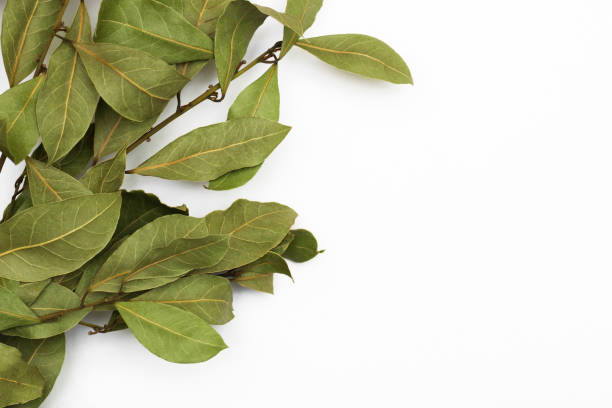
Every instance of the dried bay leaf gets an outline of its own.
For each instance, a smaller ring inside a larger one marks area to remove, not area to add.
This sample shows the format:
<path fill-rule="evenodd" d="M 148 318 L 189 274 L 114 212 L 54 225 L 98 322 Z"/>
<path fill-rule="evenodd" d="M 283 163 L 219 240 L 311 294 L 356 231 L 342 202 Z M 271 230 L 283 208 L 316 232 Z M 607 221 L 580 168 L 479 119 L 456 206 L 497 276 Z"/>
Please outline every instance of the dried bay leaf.
<path fill-rule="evenodd" d="M 104 248 L 112 236 L 116 226 L 121 204 L 121 197 L 119 193 L 84 196 L 38 206 L 22 211 L 0 226 L 0 276 L 24 282 L 34 282 L 75 271 Z"/>
<path fill-rule="evenodd" d="M 76 179 L 60 170 L 36 160 L 27 158 L 27 166 L 26 166 L 31 197 L 33 204 L 37 206 L 43 204 L 61 201 L 72 198 L 87 195 L 93 194 Z"/>
<path fill-rule="evenodd" d="M 33 304 L 47 286 L 51 283 L 51 278 L 43 281 L 38 282 L 26 283 L 20 284 L 16 292 L 21 299 L 28 305 Z"/>
<path fill-rule="evenodd" d="M 274 64 L 268 71 L 252 84 L 243 91 L 238 97 L 230 109 L 228 115 L 228 119 L 233 119 L 249 117 L 254 117 L 271 120 L 278 121 L 280 116 L 280 93 L 278 83 L 278 65 Z M 232 171 L 210 182 L 207 188 L 216 191 L 228 190 L 242 186 L 252 179 L 260 169 L 261 165 L 249 167 Z"/>
<path fill-rule="evenodd" d="M 132 144 L 134 142 L 151 128 L 157 119 L 155 116 L 142 122 L 132 121 L 120 115 L 109 106 L 104 101 L 100 101 L 95 117 L 94 155 L 96 161 L 105 156 L 119 151 L 123 146 Z"/>
<path fill-rule="evenodd" d="M 399 54 L 386 44 L 378 39 L 369 36 L 357 34 L 343 34 L 341 35 L 332 35 L 300 40 L 295 44 L 297 45 L 325 62 L 338 68 L 344 70 L 368 77 L 387 81 L 399 84 L 413 84 L 412 78 L 409 68 Z"/>
<path fill-rule="evenodd" d="M 91 312 L 91 308 L 80 309 L 81 303 L 80 297 L 70 290 L 56 283 L 50 283 L 31 306 L 32 311 L 34 311 L 39 318 L 48 319 L 36 324 L 25 326 L 16 327 L 2 332 L 9 336 L 14 336 L 31 339 L 40 339 L 52 337 L 59 335 L 69 330 L 78 324 L 85 316 Z M 49 317 L 64 312 L 61 317 L 53 319 Z"/>
<path fill-rule="evenodd" d="M 0 41 L 4 63 L 10 86 L 13 87 L 27 77 L 35 68 L 41 55 L 52 39 L 54 27 L 60 22 L 62 12 L 68 0 L 7 0 L 2 19 L 2 32 Z"/>
<path fill-rule="evenodd" d="M 304 31 L 311 27 L 315 20 L 317 14 L 321 8 L 324 0 L 287 0 L 286 14 L 291 15 L 297 18 L 301 24 Z M 294 31 L 290 27 L 285 27 L 283 39 L 283 43 L 281 53 L 281 59 L 290 50 L 297 41 L 301 34 Z"/>
<path fill-rule="evenodd" d="M 39 321 L 38 317 L 21 299 L 17 294 L 5 287 L 0 286 L 0 331 L 23 325 L 29 325 L 37 323 Z"/>
<path fill-rule="evenodd" d="M 51 338 L 38 340 L 33 340 L 14 337 L 7 337 L 2 339 L 3 342 L 20 350 L 22 357 L 30 367 L 36 368 L 40 373 L 45 381 L 42 397 L 37 399 L 14 407 L 17 408 L 38 408 L 51 391 L 60 372 L 64 361 L 65 353 L 65 337 L 63 334 Z"/>
<path fill-rule="evenodd" d="M 147 301 L 156 303 L 167 304 L 189 311 L 196 315 L 209 324 L 220 325 L 227 323 L 233 318 L 232 307 L 233 294 L 230 282 L 225 278 L 209 275 L 198 275 L 182 278 L 170 284 L 147 292 L 131 300 L 134 301 Z"/>
<path fill-rule="evenodd" d="M 73 149 L 64 157 L 55 163 L 54 166 L 68 174 L 74 177 L 78 177 L 84 172 L 92 158 L 93 154 L 93 144 L 94 126 L 91 124 L 85 135 Z"/>
<path fill-rule="evenodd" d="M 292 261 L 300 263 L 310 261 L 323 251 L 318 251 L 318 243 L 312 232 L 302 229 L 292 231 L 294 238 L 282 256 Z"/>
<path fill-rule="evenodd" d="M 51 56 L 46 80 L 41 89 L 36 106 L 38 126 L 44 147 L 48 157 L 48 163 L 55 163 L 69 153 L 85 135 L 92 121 L 98 101 L 98 94 L 87 73 L 77 53 L 70 43 L 64 41 Z M 91 23 L 83 2 L 81 2 L 71 28 L 65 38 L 77 42 L 86 42 L 91 41 Z"/>
<path fill-rule="evenodd" d="M 0 114 L 3 119 L 2 129 L 0 127 L 0 150 L 6 154 L 14 163 L 19 163 L 32 151 L 39 137 L 39 132 L 36 122 L 36 102 L 41 87 L 44 82 L 46 76 L 42 75 L 38 77 L 12 88 L 0 95 Z"/>
<path fill-rule="evenodd" d="M 194 314 L 170 305 L 147 302 L 122 302 L 116 304 L 117 309 L 128 326 L 138 340 L 151 352 L 168 361 L 178 363 L 196 363 L 205 361 L 213 357 L 227 347 L 218 333 L 202 320 Z"/>
<path fill-rule="evenodd" d="M 19 282 L 13 280 L 2 278 L 0 278 L 0 287 L 5 288 L 9 290 L 14 292 L 18 289 L 19 285 Z"/>
<path fill-rule="evenodd" d="M 12 405 L 25 403 L 40 398 L 43 394 L 45 384 L 45 380 L 38 370 L 25 362 L 19 349 L 0 343 L 0 407 L 4 407 Z"/>
<path fill-rule="evenodd" d="M 255 4 L 253 4 L 261 13 L 265 15 L 273 18 L 282 24 L 286 27 L 302 36 L 304 30 L 301 23 L 299 19 L 294 16 L 290 14 L 280 12 L 272 8 Z"/>
<path fill-rule="evenodd" d="M 271 252 L 273 252 L 279 255 L 283 255 L 283 254 L 287 249 L 295 237 L 293 233 L 289 232 L 278 246 L 272 249 Z"/>
<path fill-rule="evenodd" d="M 246 53 L 248 46 L 256 30 L 262 25 L 266 18 L 266 15 L 261 13 L 257 8 L 249 2 L 244 0 L 234 0 L 228 5 L 218 21 L 215 34 L 214 49 L 215 62 L 221 87 L 222 93 L 225 94 L 234 75 L 243 58 Z"/>
<path fill-rule="evenodd" d="M 225 271 L 240 267 L 255 261 L 265 255 L 279 244 L 288 233 L 298 215 L 291 208 L 275 203 L 262 203 L 243 200 L 238 200 L 225 211 L 217 211 L 205 216 L 210 234 L 229 235 L 229 248 L 228 252 L 221 262 L 209 268 L 201 270 L 205 273 L 212 273 Z"/>
<path fill-rule="evenodd" d="M 162 60 L 142 51 L 114 44 L 102 43 L 73 43 L 81 58 L 90 78 L 98 92 L 108 105 L 121 115 L 131 120 L 141 122 L 159 115 L 170 99 L 180 91 L 187 83 L 188 79 L 179 74 L 176 69 Z"/>
<path fill-rule="evenodd" d="M 197 129 L 179 138 L 172 142 L 138 167 L 128 173 L 164 178 L 174 180 L 207 181 L 215 179 L 233 170 L 256 166 L 262 163 L 290 131 L 290 127 L 285 126 L 275 122 L 257 118 L 243 118 Z"/>
<path fill-rule="evenodd" d="M 273 294 L 274 290 L 273 282 L 274 274 L 282 274 L 292 278 L 289 268 L 285 260 L 279 255 L 270 251 L 263 257 L 252 263 L 237 269 L 236 273 L 236 277 L 233 281 L 241 286 L 245 287 L 266 293 Z"/>
<path fill-rule="evenodd" d="M 211 59 L 213 55 L 213 42 L 208 36 L 192 24 L 179 12 L 164 3 L 154 0 L 104 0 L 101 5 L 96 33 L 96 42 L 113 43 L 141 50 L 156 56 L 171 64 L 191 61 Z"/>
<path fill-rule="evenodd" d="M 118 153 L 113 159 L 98 164 L 87 171 L 81 179 L 81 183 L 89 190 L 95 193 L 108 193 L 118 191 L 123 183 L 126 165 L 126 153 L 125 149 Z"/>
<path fill-rule="evenodd" d="M 155 219 L 133 233 L 116 249 L 95 275 L 89 291 L 118 292 L 126 276 L 158 248 L 165 248 L 178 239 L 192 239 L 196 240 L 206 238 L 209 234 L 207 224 L 205 220 L 178 214 L 173 214 Z"/>

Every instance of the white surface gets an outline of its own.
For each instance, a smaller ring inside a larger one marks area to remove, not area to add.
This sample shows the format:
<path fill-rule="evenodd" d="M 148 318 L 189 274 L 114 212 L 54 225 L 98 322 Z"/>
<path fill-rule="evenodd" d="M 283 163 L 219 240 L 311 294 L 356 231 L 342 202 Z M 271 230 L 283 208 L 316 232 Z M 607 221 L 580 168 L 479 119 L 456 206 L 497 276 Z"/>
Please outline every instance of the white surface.
<path fill-rule="evenodd" d="M 327 252 L 314 262 L 294 267 L 296 285 L 278 278 L 276 297 L 239 290 L 236 294 L 236 319 L 220 330 L 230 348 L 208 363 L 191 366 L 170 365 L 147 352 L 128 332 L 88 337 L 84 328 L 70 332 L 66 365 L 46 407 L 78 408 L 127 407 L 409 407 L 413 408 L 482 407 L 612 407 L 612 283 L 610 249 L 612 242 L 612 125 L 610 117 L 612 110 L 612 6 L 608 0 L 425 0 L 402 1 L 328 0 L 308 36 L 353 32 L 367 33 L 385 40 L 403 55 L 413 70 L 416 86 L 395 86 L 342 73 L 295 49 L 281 65 L 282 122 L 295 128 L 250 185 L 232 192 L 209 192 L 196 185 L 129 176 L 127 188 L 147 188 L 171 204 L 188 203 L 195 216 L 226 207 L 238 197 L 287 203 L 301 214 L 297 225 L 314 231 Z M 195 127 L 223 120 L 229 103 L 220 105 L 204 104 L 161 133 L 129 161 L 134 165 L 168 141 Z M 278 40 L 281 27 L 270 20 L 256 36 L 250 58 Z M 2 205 L 19 170 L 8 164 L 2 179 Z M 228 103 L 258 74 L 254 72 L 234 84 Z M 200 89 L 213 81 L 213 69 L 198 78 Z M 281 0 L 261 2 L 282 8 Z"/>

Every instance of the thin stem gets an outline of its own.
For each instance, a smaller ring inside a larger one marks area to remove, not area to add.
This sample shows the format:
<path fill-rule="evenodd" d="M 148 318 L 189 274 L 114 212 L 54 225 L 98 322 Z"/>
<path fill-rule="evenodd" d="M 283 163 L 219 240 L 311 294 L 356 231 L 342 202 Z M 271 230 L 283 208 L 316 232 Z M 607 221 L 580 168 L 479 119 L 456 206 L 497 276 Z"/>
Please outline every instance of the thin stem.
<path fill-rule="evenodd" d="M 132 151 L 168 125 L 176 119 L 196 106 L 205 101 L 210 99 L 216 102 L 220 102 L 224 99 L 225 95 L 220 98 L 216 96 L 221 87 L 220 83 L 215 84 L 217 85 L 210 86 L 208 90 L 187 104 L 178 108 L 176 112 L 157 125 L 155 126 L 133 143 L 127 148 L 127 153 Z M 243 68 L 236 72 L 233 79 L 237 79 L 244 74 L 260 63 L 264 63 L 271 58 L 277 58 L 275 54 L 280 48 L 283 43 L 279 42 L 267 50 Z"/>
<path fill-rule="evenodd" d="M 39 59 L 34 75 L 34 77 L 39 76 L 44 70 L 44 61 L 53 41 L 53 36 L 51 36 L 46 45 Z M 58 13 L 58 18 L 54 27 L 54 33 L 61 30 L 65 29 L 62 23 L 63 17 L 70 0 L 65 0 L 61 10 L 59 14 Z"/>
<path fill-rule="evenodd" d="M 0 154 L 0 172 L 2 171 L 7 158 L 7 156 L 3 154 Z"/>
<path fill-rule="evenodd" d="M 24 180 L 26 176 L 26 168 L 22 173 L 16 181 L 14 185 L 14 192 L 12 196 L 11 201 L 5 212 L 2 222 L 6 221 L 7 217 L 11 214 L 16 200 L 19 195 L 23 190 L 22 188 L 21 190 L 21 185 Z"/>
<path fill-rule="evenodd" d="M 44 322 L 45 321 L 52 320 L 63 316 L 67 314 L 98 306 L 113 304 L 121 298 L 119 294 L 114 296 L 105 298 L 100 301 L 88 304 L 81 305 L 81 306 L 76 308 L 64 310 L 51 314 L 40 317 L 40 320 Z"/>

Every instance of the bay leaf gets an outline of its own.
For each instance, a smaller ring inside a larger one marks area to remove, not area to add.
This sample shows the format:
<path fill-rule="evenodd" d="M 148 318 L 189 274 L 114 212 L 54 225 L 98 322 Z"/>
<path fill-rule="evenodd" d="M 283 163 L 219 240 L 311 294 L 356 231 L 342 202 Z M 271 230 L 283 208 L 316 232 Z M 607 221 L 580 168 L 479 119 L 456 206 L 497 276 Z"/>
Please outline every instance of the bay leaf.
<path fill-rule="evenodd" d="M 43 281 L 37 282 L 27 283 L 23 283 L 18 286 L 17 291 L 18 296 L 22 299 L 25 304 L 30 305 L 34 303 L 47 286 L 51 283 L 51 278 Z"/>
<path fill-rule="evenodd" d="M 185 0 L 183 7 L 183 15 L 189 22 L 198 28 L 207 35 L 212 36 L 214 35 L 219 17 L 222 15 L 226 7 L 232 0 Z"/>
<path fill-rule="evenodd" d="M 25 403 L 40 398 L 43 394 L 45 380 L 37 369 L 29 365 L 23 360 L 21 352 L 16 348 L 0 343 L 0 407 L 4 407 L 12 405 Z"/>
<path fill-rule="evenodd" d="M 116 231 L 112 239 L 111 244 L 116 242 L 128 236 L 149 223 L 162 216 L 175 214 L 188 215 L 188 210 L 184 207 L 179 208 L 166 206 L 155 195 L 140 191 L 121 191 L 122 201 L 121 211 Z"/>
<path fill-rule="evenodd" d="M 323 0 L 287 0 L 286 14 L 291 15 L 297 18 L 301 24 L 304 31 L 311 27 L 314 22 L 316 17 L 323 4 Z M 297 41 L 302 34 L 295 31 L 288 27 L 285 27 L 284 32 L 282 49 L 280 55 L 282 59 Z"/>
<path fill-rule="evenodd" d="M 292 231 L 294 238 L 286 250 L 282 255 L 283 257 L 295 262 L 301 263 L 306 262 L 316 257 L 320 252 L 318 249 L 318 243 L 312 232 L 302 229 Z"/>
<path fill-rule="evenodd" d="M 218 333 L 196 315 L 173 306 L 149 302 L 121 302 L 116 304 L 117 309 L 128 326 L 138 340 L 151 352 L 168 361 L 178 363 L 199 363 L 210 359 L 227 347 Z"/>
<path fill-rule="evenodd" d="M 13 292 L 16 292 L 19 286 L 19 282 L 13 280 L 2 278 L 0 278 L 0 287 L 5 288 Z"/>
<path fill-rule="evenodd" d="M 228 236 L 212 235 L 201 239 L 179 239 L 174 241 L 166 247 L 158 248 L 152 251 L 135 266 L 125 271 L 121 285 L 121 292 L 128 293 L 137 292 L 162 286 L 174 281 L 192 271 L 197 269 L 209 267 L 215 265 L 224 257 L 228 250 Z"/>
<path fill-rule="evenodd" d="M 275 122 L 257 118 L 243 118 L 197 129 L 179 138 L 172 142 L 138 167 L 128 173 L 164 178 L 174 180 L 205 181 L 213 180 L 233 170 L 256 166 L 262 163 L 290 131 L 290 127 L 285 126 Z"/>
<path fill-rule="evenodd" d="M 261 13 L 267 16 L 271 17 L 298 34 L 302 35 L 304 30 L 301 23 L 299 19 L 294 16 L 290 14 L 280 12 L 272 8 L 266 6 L 262 6 L 257 4 L 253 4 Z"/>
<path fill-rule="evenodd" d="M 2 19 L 2 33 L 0 39 L 4 63 L 10 86 L 13 87 L 24 79 L 36 68 L 38 61 L 54 34 L 54 27 L 60 22 L 62 13 L 67 0 L 7 0 Z"/>
<path fill-rule="evenodd" d="M 236 272 L 236 277 L 233 281 L 241 286 L 245 287 L 266 293 L 274 294 L 274 286 L 273 284 L 274 274 L 282 274 L 292 278 L 289 268 L 285 260 L 279 255 L 270 251 L 263 257 L 252 263 L 239 268 Z"/>
<path fill-rule="evenodd" d="M 5 287 L 0 287 L 0 331 L 23 325 L 29 325 L 37 323 L 39 319 L 35 313 L 21 300 L 17 294 Z"/>
<path fill-rule="evenodd" d="M 206 60 L 213 57 L 213 42 L 209 37 L 192 24 L 180 13 L 171 7 L 156 0 L 102 0 L 96 32 L 96 42 L 113 43 L 141 50 L 158 57 L 171 64 L 199 60 Z"/>
<path fill-rule="evenodd" d="M 80 310 L 75 310 L 81 307 L 81 301 L 80 297 L 70 290 L 56 283 L 50 283 L 44 290 L 35 302 L 31 305 L 31 309 L 39 318 L 43 318 L 63 312 L 68 312 L 62 316 L 55 319 L 51 319 L 35 324 L 17 327 L 4 331 L 5 335 L 33 339 L 42 339 L 56 336 L 68 331 L 78 324 L 91 311 L 91 307 Z"/>
<path fill-rule="evenodd" d="M 114 44 L 102 43 L 73 43 L 79 54 L 92 81 L 98 92 L 108 105 L 121 115 L 131 120 L 141 122 L 159 115 L 172 97 L 176 95 L 187 83 L 188 79 L 179 74 L 176 69 L 162 60 L 142 51 Z"/>
<path fill-rule="evenodd" d="M 408 67 L 400 55 L 385 43 L 373 37 L 357 34 L 345 34 L 341 35 L 332 35 L 300 40 L 295 44 L 327 63 L 340 69 L 373 78 L 400 84 L 413 84 L 412 77 Z"/>
<path fill-rule="evenodd" d="M 228 4 L 218 21 L 215 34 L 214 49 L 215 61 L 221 86 L 222 94 L 226 93 L 230 83 L 247 50 L 249 44 L 256 30 L 262 25 L 266 18 L 266 15 L 261 13 L 257 8 L 249 2 L 244 0 L 234 0 Z"/>
<path fill-rule="evenodd" d="M 65 353 L 65 337 L 63 334 L 52 338 L 37 340 L 33 340 L 14 337 L 6 337 L 1 340 L 8 345 L 17 348 L 21 353 L 22 357 L 30 367 L 36 368 L 45 380 L 45 384 L 41 398 L 13 407 L 16 408 L 38 408 L 50 393 L 61 370 L 64 361 Z"/>
<path fill-rule="evenodd" d="M 151 128 L 158 118 L 155 116 L 142 122 L 132 121 L 123 117 L 117 113 L 103 101 L 99 102 L 95 117 L 94 155 L 96 161 L 108 155 L 119 151 L 123 146 L 132 144 L 134 142 Z"/>
<path fill-rule="evenodd" d="M 94 193 L 108 193 L 118 191 L 123 183 L 126 166 L 126 150 L 124 149 L 115 155 L 113 159 L 97 164 L 88 170 L 81 179 L 81 184 Z"/>
<path fill-rule="evenodd" d="M 48 163 L 53 164 L 68 154 L 84 136 L 90 125 L 94 115 L 98 100 L 98 94 L 87 73 L 77 53 L 70 43 L 64 42 L 55 50 L 50 59 L 46 80 L 41 89 L 36 105 L 37 122 L 43 144 L 48 155 Z M 91 23 L 83 1 L 80 5 L 71 28 L 65 38 L 78 42 L 86 42 L 91 41 Z"/>
<path fill-rule="evenodd" d="M 230 282 L 225 278 L 209 275 L 198 275 L 182 278 L 170 284 L 147 292 L 131 300 L 134 301 L 147 301 L 156 303 L 167 304 L 186 310 L 196 315 L 209 324 L 220 325 L 227 323 L 234 317 L 232 310 L 233 293 Z"/>
<path fill-rule="evenodd" d="M 60 170 L 34 159 L 26 158 L 27 167 L 26 165 L 30 193 L 33 204 L 36 206 L 48 203 L 57 202 L 76 197 L 93 194 L 77 180 L 68 174 Z"/>
<path fill-rule="evenodd" d="M 257 80 L 243 91 L 238 97 L 229 110 L 228 119 L 233 119 L 249 117 L 256 117 L 271 120 L 278 121 L 280 116 L 280 95 L 278 83 L 278 65 L 274 64 Z M 207 188 L 211 190 L 221 191 L 233 189 L 244 185 L 254 177 L 262 166 L 260 165 L 252 167 L 249 167 L 232 171 L 210 182 Z"/>
<path fill-rule="evenodd" d="M 95 275 L 89 291 L 97 291 L 117 293 L 121 287 L 124 278 L 156 249 L 168 247 L 174 241 L 180 239 L 200 239 L 209 236 L 206 220 L 178 214 L 173 214 L 157 218 L 131 234 L 112 254 Z"/>
<path fill-rule="evenodd" d="M 93 146 L 94 126 L 91 124 L 85 135 L 73 149 L 64 157 L 55 163 L 54 166 L 68 174 L 74 177 L 78 177 L 84 172 L 91 160 L 93 155 Z"/>
<path fill-rule="evenodd" d="M 0 150 L 4 153 L 15 163 L 21 162 L 32 150 L 36 144 L 39 136 L 39 132 L 36 123 L 36 102 L 41 87 L 44 81 L 46 76 L 42 75 L 38 77 L 12 88 L 0 95 L 0 115 L 4 118 L 2 127 L 0 133 Z"/>
<path fill-rule="evenodd" d="M 20 194 L 17 198 L 13 204 L 9 204 L 6 208 L 3 215 L 3 220 L 8 220 L 16 214 L 26 209 L 30 208 L 34 205 L 31 200 L 29 188 Z"/>
<path fill-rule="evenodd" d="M 205 273 L 212 273 L 226 271 L 246 265 L 262 257 L 279 244 L 288 233 L 298 215 L 290 208 L 277 203 L 262 203 L 243 200 L 238 200 L 225 211 L 217 211 L 205 216 L 210 234 L 229 235 L 229 248 L 228 252 L 221 262 L 209 268 L 201 269 Z"/>
<path fill-rule="evenodd" d="M 22 211 L 0 226 L 0 276 L 24 282 L 34 282 L 75 271 L 104 248 L 112 236 L 116 226 L 122 199 L 119 193 L 113 194 L 100 194 L 78 197 L 54 203 L 45 204 Z"/>
<path fill-rule="evenodd" d="M 278 246 L 272 249 L 271 252 L 273 252 L 279 255 L 283 255 L 295 237 L 293 233 L 289 232 Z"/>

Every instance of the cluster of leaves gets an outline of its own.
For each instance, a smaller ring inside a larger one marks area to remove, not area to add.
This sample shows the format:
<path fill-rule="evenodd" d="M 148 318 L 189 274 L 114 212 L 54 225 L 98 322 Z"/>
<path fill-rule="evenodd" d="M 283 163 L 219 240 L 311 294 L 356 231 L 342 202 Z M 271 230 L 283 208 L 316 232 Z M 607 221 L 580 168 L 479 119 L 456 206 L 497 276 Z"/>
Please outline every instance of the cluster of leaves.
<path fill-rule="evenodd" d="M 243 0 L 102 0 L 94 34 L 85 2 L 81 0 L 70 28 L 61 22 L 70 0 L 7 0 L 2 22 L 1 47 L 10 88 L 0 96 L 0 161 L 27 162 L 0 226 L 0 406 L 38 407 L 49 393 L 61 368 L 65 352 L 65 332 L 79 324 L 90 326 L 95 335 L 129 328 L 138 340 L 153 353 L 171 362 L 192 363 L 208 360 L 227 346 L 211 325 L 223 325 L 232 319 L 232 283 L 272 294 L 275 273 L 292 277 L 286 260 L 304 263 L 319 254 L 316 238 L 306 230 L 292 229 L 297 214 L 285 205 L 240 200 L 224 211 L 216 211 L 203 218 L 189 217 L 187 207 L 169 207 L 149 193 L 121 190 L 125 174 L 207 183 L 208 190 L 224 190 L 239 187 L 254 177 L 262 164 L 291 130 L 279 122 L 278 62 L 296 45 L 335 67 L 359 74 L 396 83 L 411 83 L 410 73 L 402 58 L 383 42 L 364 35 L 337 35 L 302 39 L 322 5 L 322 0 L 289 0 L 284 13 Z M 132 170 L 126 170 L 126 155 L 175 119 L 204 100 L 222 102 L 233 80 L 260 64 L 269 64 L 269 70 L 242 91 L 229 110 L 227 122 L 199 128 L 178 138 Z M 256 30 L 270 17 L 284 25 L 283 38 L 248 65 L 242 60 Z M 180 91 L 211 60 L 216 66 L 219 82 L 188 104 L 180 104 Z M 109 322 L 101 327 L 82 320 L 93 310 L 109 311 Z M 174 96 L 179 100 L 176 113 L 156 124 L 160 115 Z M 62 38 L 45 67 L 44 61 L 56 37 Z"/>

